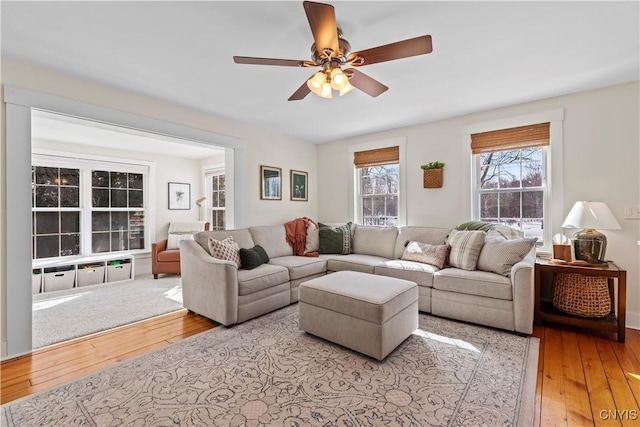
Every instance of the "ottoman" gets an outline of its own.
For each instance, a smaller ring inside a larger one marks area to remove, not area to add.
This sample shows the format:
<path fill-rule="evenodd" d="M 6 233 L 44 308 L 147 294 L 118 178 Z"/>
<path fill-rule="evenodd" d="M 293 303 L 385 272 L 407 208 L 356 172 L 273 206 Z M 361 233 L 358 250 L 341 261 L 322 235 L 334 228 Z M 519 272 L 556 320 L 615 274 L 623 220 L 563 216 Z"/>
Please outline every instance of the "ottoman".
<path fill-rule="evenodd" d="M 415 282 L 390 277 L 350 271 L 340 271 L 302 283 L 299 288 L 299 328 L 306 332 L 380 360 L 384 358 L 415 331 L 418 326 L 418 288 Z"/>

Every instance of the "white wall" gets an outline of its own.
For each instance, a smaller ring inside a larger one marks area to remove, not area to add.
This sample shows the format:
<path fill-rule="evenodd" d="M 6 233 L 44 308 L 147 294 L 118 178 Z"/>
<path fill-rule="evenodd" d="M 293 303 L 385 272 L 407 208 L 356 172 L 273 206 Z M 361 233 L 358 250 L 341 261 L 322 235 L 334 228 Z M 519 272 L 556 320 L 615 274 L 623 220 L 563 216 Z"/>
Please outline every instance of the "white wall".
<path fill-rule="evenodd" d="M 623 229 L 614 231 L 604 231 L 608 238 L 607 258 L 614 260 L 627 271 L 627 325 L 640 329 L 640 247 L 636 244 L 640 236 L 640 220 L 624 220 L 624 206 L 640 206 L 640 89 L 638 81 L 593 91 L 584 92 L 430 123 L 362 136 L 319 146 L 318 151 L 319 180 L 324 184 L 320 187 L 318 215 L 324 221 L 338 222 L 350 220 L 350 196 L 346 184 L 352 171 L 347 149 L 351 145 L 403 136 L 407 138 L 407 196 L 407 220 L 409 225 L 428 225 L 452 227 L 471 218 L 470 175 L 470 149 L 461 139 L 463 127 L 475 124 L 564 108 L 563 148 L 563 211 L 565 216 L 576 200 L 604 201 L 608 204 Z M 420 165 L 435 160 L 445 162 L 443 189 L 423 189 Z M 552 233 L 563 232 L 557 224 Z"/>
<path fill-rule="evenodd" d="M 1 67 L 2 84 L 19 87 L 112 109 L 238 138 L 244 142 L 243 163 L 247 176 L 242 178 L 247 188 L 241 189 L 244 212 L 237 212 L 242 221 L 235 223 L 237 227 L 260 224 L 274 224 L 301 216 L 317 217 L 317 182 L 316 145 L 298 139 L 252 127 L 242 123 L 144 96 L 80 79 L 76 77 L 2 58 Z M 2 137 L 0 147 L 0 163 L 3 174 L 0 185 L 0 211 L 2 215 L 0 230 L 2 241 L 0 249 L 0 304 L 1 318 L 0 338 L 3 344 L 2 356 L 6 356 L 5 348 L 6 334 L 7 279 L 6 266 L 7 253 L 6 230 L 12 225 L 6 223 L 7 206 L 6 201 L 6 191 L 8 178 L 5 174 L 6 168 L 6 149 L 5 104 L 0 102 L 0 118 L 2 122 Z M 259 164 L 282 167 L 284 176 L 283 201 L 259 201 Z M 289 169 L 303 170 L 309 172 L 310 187 L 309 202 L 293 202 L 289 200 Z M 25 270 L 25 282 L 29 277 L 29 272 Z M 28 244 L 29 235 L 22 244 Z M 158 196 L 159 201 L 162 197 L 162 190 Z"/>

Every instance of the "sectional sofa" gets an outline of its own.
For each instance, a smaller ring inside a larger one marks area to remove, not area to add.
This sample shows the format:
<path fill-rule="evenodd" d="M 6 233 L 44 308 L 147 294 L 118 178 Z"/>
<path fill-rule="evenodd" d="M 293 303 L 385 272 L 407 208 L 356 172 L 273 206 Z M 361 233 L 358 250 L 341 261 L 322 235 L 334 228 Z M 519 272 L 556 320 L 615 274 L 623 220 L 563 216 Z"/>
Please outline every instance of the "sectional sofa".
<path fill-rule="evenodd" d="M 444 245 L 453 229 L 430 227 L 391 227 L 353 226 L 351 239 L 352 249 L 349 254 L 321 254 L 317 257 L 295 256 L 292 247 L 287 243 L 284 224 L 223 231 L 209 231 L 198 233 L 193 241 L 185 240 L 180 243 L 182 270 L 183 303 L 186 308 L 224 325 L 239 323 L 298 301 L 298 287 L 303 282 L 336 271 L 349 270 L 410 280 L 419 284 L 419 311 L 525 334 L 532 333 L 534 301 L 533 275 L 535 256 L 534 246 L 520 261 L 507 268 L 506 275 L 494 272 L 447 267 L 439 268 L 429 264 L 402 259 L 407 242 L 413 241 L 431 245 Z M 241 249 L 260 245 L 268 254 L 269 262 L 250 270 L 239 268 L 235 262 L 212 257 L 209 252 L 209 237 L 222 241 L 231 235 Z"/>

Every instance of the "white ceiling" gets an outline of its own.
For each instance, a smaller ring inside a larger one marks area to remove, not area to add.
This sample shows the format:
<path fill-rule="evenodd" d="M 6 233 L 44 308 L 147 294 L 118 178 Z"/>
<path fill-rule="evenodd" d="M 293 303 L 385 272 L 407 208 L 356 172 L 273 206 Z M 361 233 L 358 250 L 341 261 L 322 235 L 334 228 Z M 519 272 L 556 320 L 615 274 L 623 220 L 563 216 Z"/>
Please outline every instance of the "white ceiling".
<path fill-rule="evenodd" d="M 409 125 L 636 80 L 640 79 L 640 2 L 458 2 L 334 2 L 338 23 L 355 51 L 427 34 L 432 35 L 434 53 L 360 68 L 365 73 L 391 88 L 375 99 L 355 90 L 343 98 L 322 99 L 310 93 L 303 101 L 287 102 L 287 98 L 315 71 L 311 69 L 234 64 L 232 55 L 308 60 L 312 38 L 301 1 L 273 2 L 2 2 L 2 56 L 45 67 L 294 136 L 317 143 Z"/>

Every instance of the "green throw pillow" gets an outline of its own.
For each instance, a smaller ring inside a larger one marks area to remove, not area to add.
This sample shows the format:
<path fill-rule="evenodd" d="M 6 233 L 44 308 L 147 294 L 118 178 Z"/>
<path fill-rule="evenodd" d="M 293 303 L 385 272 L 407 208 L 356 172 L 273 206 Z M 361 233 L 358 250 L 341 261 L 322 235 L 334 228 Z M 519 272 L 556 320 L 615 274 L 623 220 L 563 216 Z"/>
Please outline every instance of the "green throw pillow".
<path fill-rule="evenodd" d="M 239 252 L 242 267 L 247 270 L 253 269 L 265 263 L 269 263 L 269 258 L 265 250 L 259 245 L 257 245 L 249 249 L 245 248 L 241 248 Z"/>
<path fill-rule="evenodd" d="M 352 223 L 350 222 L 341 226 L 333 227 L 325 224 L 319 223 L 319 253 L 324 254 L 342 254 L 344 255 L 352 253 Z"/>
<path fill-rule="evenodd" d="M 490 223 L 482 221 L 469 221 L 461 224 L 454 228 L 457 230 L 478 230 L 487 232 L 494 228 L 496 224 L 494 223 Z"/>

